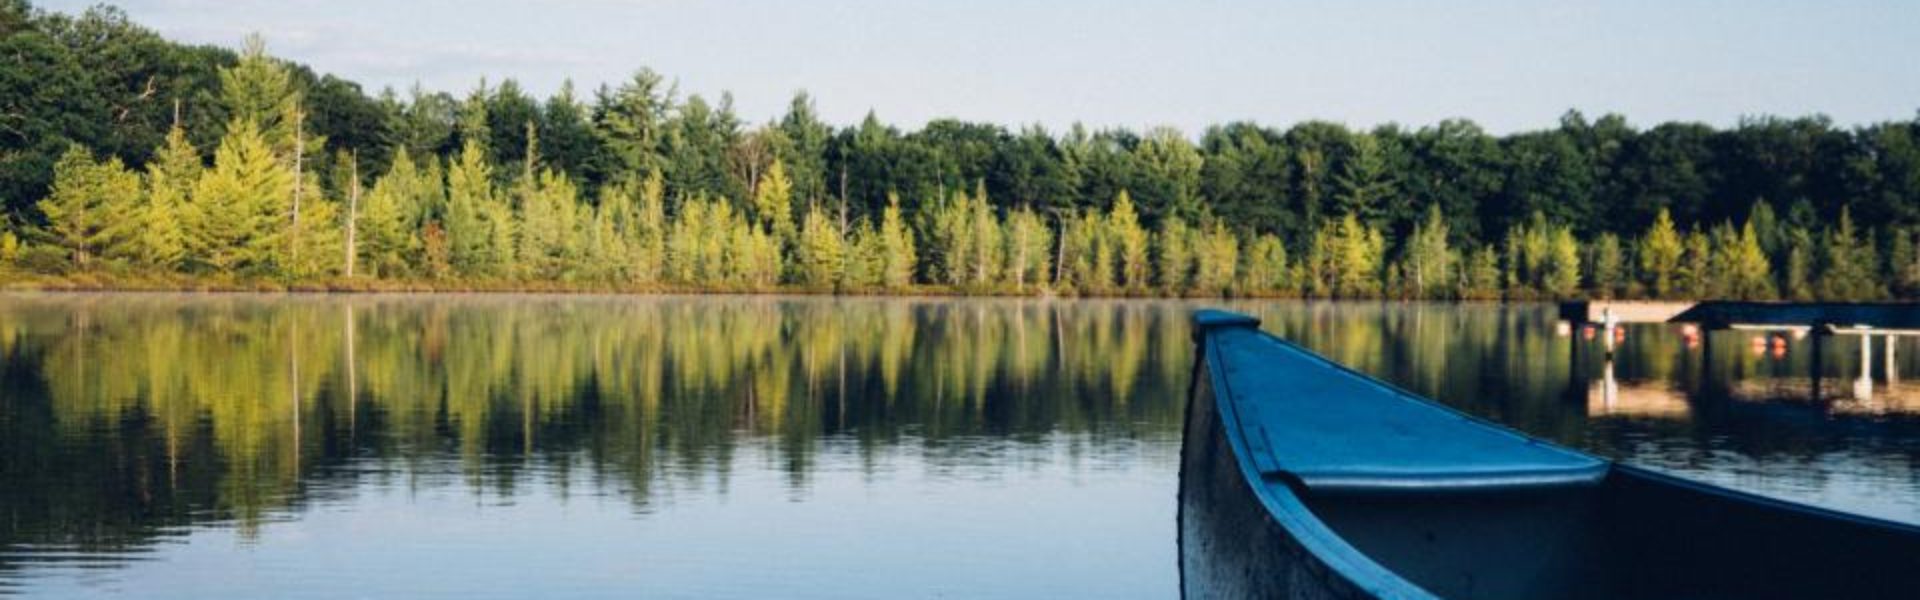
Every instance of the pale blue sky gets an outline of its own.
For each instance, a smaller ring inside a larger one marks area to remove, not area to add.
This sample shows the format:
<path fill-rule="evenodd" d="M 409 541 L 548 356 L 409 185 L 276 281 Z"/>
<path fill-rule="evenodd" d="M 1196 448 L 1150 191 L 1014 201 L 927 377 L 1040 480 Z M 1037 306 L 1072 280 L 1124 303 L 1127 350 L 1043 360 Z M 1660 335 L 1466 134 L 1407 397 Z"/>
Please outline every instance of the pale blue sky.
<path fill-rule="evenodd" d="M 273 52 L 378 88 L 413 83 L 465 93 L 481 78 L 512 77 L 543 97 L 570 76 L 584 92 L 646 65 L 711 98 L 731 89 L 741 116 L 756 122 L 779 115 L 794 90 L 808 89 L 829 121 L 849 124 L 873 108 L 886 121 L 912 127 L 936 116 L 1061 128 L 1077 120 L 1096 126 L 1174 125 L 1194 134 L 1206 124 L 1245 119 L 1282 126 L 1314 117 L 1365 127 L 1389 121 L 1421 126 L 1448 117 L 1469 117 L 1496 133 L 1550 126 L 1565 109 L 1625 113 L 1636 126 L 1674 119 L 1729 125 L 1744 115 L 1825 113 L 1843 124 L 1913 118 L 1920 107 L 1920 2 L 1853 0 L 1806 2 L 1673 0 L 1645 2 L 1211 2 L 854 0 L 698 2 L 687 0 L 119 0 L 134 19 L 178 40 L 234 46 L 251 30 L 265 34 Z M 48 8 L 75 12 L 93 0 L 40 0 Z"/>

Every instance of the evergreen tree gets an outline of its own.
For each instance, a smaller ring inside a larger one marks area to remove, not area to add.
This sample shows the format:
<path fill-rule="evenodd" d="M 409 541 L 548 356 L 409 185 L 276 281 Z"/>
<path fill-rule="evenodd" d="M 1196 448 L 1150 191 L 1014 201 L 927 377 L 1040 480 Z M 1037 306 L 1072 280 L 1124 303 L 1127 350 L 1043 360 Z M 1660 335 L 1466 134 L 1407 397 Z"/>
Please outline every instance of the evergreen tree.
<path fill-rule="evenodd" d="M 1812 235 L 1808 230 L 1798 227 L 1791 227 L 1786 236 L 1787 252 L 1786 267 L 1783 284 L 1783 296 L 1792 301 L 1811 301 L 1817 297 L 1818 291 L 1814 285 L 1814 260 Z"/>
<path fill-rule="evenodd" d="M 418 191 L 422 188 L 422 177 L 406 148 L 401 148 L 397 153 L 388 173 L 377 180 L 362 204 L 356 228 L 361 262 L 373 277 L 389 277 L 404 276 L 410 272 L 413 260 L 422 247 L 409 214 L 419 209 L 410 207 L 419 201 Z M 424 182 L 437 190 L 440 182 Z"/>
<path fill-rule="evenodd" d="M 1004 253 L 1004 237 L 1000 221 L 988 201 L 985 190 L 982 185 L 970 199 L 968 205 L 969 213 L 968 222 L 972 230 L 968 238 L 973 246 L 968 253 L 972 260 L 969 270 L 971 284 L 978 286 L 986 286 L 998 281 L 1005 262 Z"/>
<path fill-rule="evenodd" d="M 1157 249 L 1157 271 L 1162 288 L 1171 293 L 1180 293 L 1190 288 L 1193 280 L 1195 246 L 1194 233 L 1184 220 L 1177 216 L 1168 216 L 1162 220 L 1160 231 L 1155 238 Z"/>
<path fill-rule="evenodd" d="M 1579 246 L 1570 229 L 1565 227 L 1553 227 L 1550 235 L 1549 252 L 1544 279 L 1544 290 L 1551 296 L 1557 298 L 1570 298 L 1577 292 L 1580 280 L 1580 261 Z"/>
<path fill-rule="evenodd" d="M 1694 300 L 1705 300 L 1719 297 L 1719 275 L 1714 270 L 1712 260 L 1712 243 L 1708 235 L 1695 229 L 1685 236 L 1683 245 L 1684 251 L 1680 266 L 1676 274 L 1676 280 L 1678 291 L 1684 298 Z"/>
<path fill-rule="evenodd" d="M 122 253 L 131 246 L 134 232 L 124 226 L 126 215 L 139 205 L 141 194 L 139 175 L 126 170 L 116 157 L 98 163 L 85 148 L 74 145 L 55 164 L 51 194 L 36 205 L 47 221 L 46 234 L 68 253 L 76 267 L 89 268 L 98 256 Z"/>
<path fill-rule="evenodd" d="M 1481 246 L 1464 263 L 1464 270 L 1460 277 L 1461 285 L 1460 294 L 1462 298 L 1473 300 L 1487 300 L 1500 298 L 1501 292 L 1500 281 L 1501 275 L 1499 257 L 1493 246 Z"/>
<path fill-rule="evenodd" d="M 1888 259 L 1887 271 L 1892 285 L 1892 293 L 1898 297 L 1910 298 L 1920 294 L 1920 252 L 1916 252 L 1913 229 L 1897 227 L 1889 230 Z"/>
<path fill-rule="evenodd" d="M 1276 293 L 1288 290 L 1288 260 L 1286 247 L 1276 235 L 1262 233 L 1248 247 L 1248 265 L 1246 275 L 1246 286 L 1251 291 L 1258 293 Z"/>
<path fill-rule="evenodd" d="M 1385 154 L 1374 135 L 1360 134 L 1353 137 L 1351 155 L 1342 162 L 1340 174 L 1335 178 L 1336 188 L 1335 198 L 1341 215 L 1353 215 L 1370 228 L 1382 226 L 1388 199 L 1396 193 L 1391 171 L 1385 161 Z"/>
<path fill-rule="evenodd" d="M 187 140 L 185 129 L 176 125 L 169 132 L 164 144 L 156 150 L 154 158 L 147 163 L 148 201 L 140 222 L 136 254 L 142 263 L 165 270 L 176 270 L 186 259 L 187 246 L 184 213 L 188 209 L 193 186 L 204 170 L 198 150 Z"/>
<path fill-rule="evenodd" d="M 816 205 L 810 207 L 805 214 L 800 232 L 800 238 L 795 258 L 797 264 L 798 282 L 802 285 L 818 289 L 829 289 L 837 285 L 845 270 L 846 254 L 841 234 L 822 210 Z"/>
<path fill-rule="evenodd" d="M 459 157 L 448 170 L 448 194 L 445 227 L 451 265 L 458 274 L 469 277 L 494 276 L 503 264 L 496 262 L 498 253 L 493 246 L 496 237 L 490 222 L 494 216 L 493 205 L 500 204 L 495 198 L 492 169 L 478 141 L 467 140 Z"/>
<path fill-rule="evenodd" d="M 1128 193 L 1123 189 L 1117 194 L 1107 217 L 1106 229 L 1113 238 L 1119 257 L 1119 284 L 1129 289 L 1143 289 L 1149 285 L 1149 233 L 1140 225 L 1134 205 Z"/>
<path fill-rule="evenodd" d="M 972 222 L 973 214 L 970 200 L 964 192 L 956 191 L 949 197 L 932 205 L 927 217 L 926 230 L 927 234 L 929 258 L 933 262 L 930 272 L 938 282 L 956 286 L 970 282 L 977 249 L 976 228 Z"/>
<path fill-rule="evenodd" d="M 1680 263 L 1684 248 L 1683 241 L 1675 228 L 1668 211 L 1662 207 L 1642 240 L 1638 254 L 1640 270 L 1647 285 L 1651 288 L 1653 296 L 1659 298 L 1673 298 L 1675 279 L 1680 269 Z"/>
<path fill-rule="evenodd" d="M 1424 221 L 1416 225 L 1406 246 L 1401 273 L 1406 285 L 1413 295 L 1422 298 L 1438 298 L 1447 296 L 1450 292 L 1457 257 L 1448 244 L 1449 228 L 1438 205 L 1431 205 Z"/>
<path fill-rule="evenodd" d="M 213 165 L 197 182 L 184 220 L 188 252 L 191 261 L 215 273 L 263 273 L 270 269 L 281 247 L 292 184 L 292 174 L 275 157 L 265 139 L 252 122 L 238 121 L 223 138 L 216 152 Z"/>
<path fill-rule="evenodd" d="M 1616 297 L 1625 292 L 1627 276 L 1626 262 L 1618 236 L 1611 233 L 1602 233 L 1591 246 L 1589 261 L 1592 266 L 1590 273 L 1592 293 L 1598 298 L 1607 299 Z"/>
<path fill-rule="evenodd" d="M 1849 208 L 1843 206 L 1837 224 L 1827 232 L 1825 243 L 1826 253 L 1819 284 L 1819 294 L 1824 300 L 1843 301 L 1859 301 L 1880 299 L 1884 291 L 1876 278 L 1875 269 L 1878 259 L 1871 239 L 1863 239 L 1855 230 Z"/>
<path fill-rule="evenodd" d="M 577 189 L 565 175 L 549 170 L 542 170 L 533 183 L 525 185 L 519 228 L 519 261 L 528 275 L 537 280 L 557 281 L 569 278 L 569 267 L 573 265 L 577 255 L 575 237 L 579 224 Z"/>
<path fill-rule="evenodd" d="M 1742 300 L 1770 300 L 1776 297 L 1770 263 L 1763 251 L 1753 218 L 1748 220 L 1729 246 L 1722 247 L 1721 251 L 1726 254 L 1725 268 L 1720 271 L 1726 279 L 1725 296 Z"/>
<path fill-rule="evenodd" d="M 301 95 L 289 70 L 277 60 L 266 54 L 265 40 L 256 34 L 247 37 L 237 64 L 220 70 L 221 105 L 226 109 L 231 127 L 238 123 L 251 123 L 277 156 L 291 155 L 296 135 L 295 116 L 300 111 Z"/>
<path fill-rule="evenodd" d="M 754 218 L 762 229 L 772 233 L 780 240 L 792 240 L 795 234 L 790 204 L 793 186 L 781 161 L 775 158 L 761 179 L 753 196 Z"/>
<path fill-rule="evenodd" d="M 1045 284 L 1049 271 L 1049 256 L 1054 246 L 1053 234 L 1037 213 L 1024 206 L 1009 213 L 1006 223 L 1006 251 L 1007 263 L 1006 278 L 1011 280 L 1017 290 L 1025 290 L 1029 284 Z"/>
<path fill-rule="evenodd" d="M 881 258 L 877 270 L 879 283 L 883 288 L 893 290 L 904 289 L 911 284 L 912 269 L 917 257 L 914 238 L 901 213 L 898 197 L 890 194 L 888 198 L 888 204 L 883 210 L 883 216 L 876 233 Z"/>
<path fill-rule="evenodd" d="M 1195 248 L 1193 290 L 1208 294 L 1219 294 L 1234 281 L 1237 271 L 1239 256 L 1238 239 L 1217 221 L 1195 235 Z"/>
<path fill-rule="evenodd" d="M 1350 213 L 1329 224 L 1330 232 L 1326 236 L 1331 258 L 1332 294 L 1341 297 L 1363 297 L 1380 293 L 1385 241 L 1380 231 L 1362 223 L 1356 215 Z"/>

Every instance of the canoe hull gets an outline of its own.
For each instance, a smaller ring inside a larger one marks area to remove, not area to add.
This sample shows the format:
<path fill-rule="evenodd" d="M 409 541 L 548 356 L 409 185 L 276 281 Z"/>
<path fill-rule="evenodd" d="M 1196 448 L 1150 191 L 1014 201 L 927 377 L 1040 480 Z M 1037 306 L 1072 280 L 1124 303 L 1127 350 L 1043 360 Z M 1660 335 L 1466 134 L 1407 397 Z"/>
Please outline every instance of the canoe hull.
<path fill-rule="evenodd" d="M 1347 396 L 1315 398 L 1314 371 L 1295 368 L 1277 387 L 1244 385 L 1264 361 L 1304 360 L 1298 352 L 1272 354 L 1249 360 L 1208 356 L 1218 343 L 1202 326 L 1186 414 L 1178 498 L 1179 555 L 1182 593 L 1187 598 L 1805 598 L 1809 597 L 1910 598 L 1920 592 L 1920 527 L 1780 501 L 1616 464 L 1606 464 L 1602 477 L 1589 483 L 1524 487 L 1388 488 L 1368 491 L 1314 488 L 1309 481 L 1258 465 L 1260 453 L 1276 447 L 1271 437 L 1249 442 L 1248 424 L 1273 424 L 1273 403 L 1343 401 Z M 1487 422 L 1475 426 L 1510 431 Z M 1274 429 L 1254 427 L 1267 437 Z"/>
<path fill-rule="evenodd" d="M 1186 598 L 1258 598 L 1283 597 L 1303 600 L 1377 598 L 1334 570 L 1283 526 L 1250 484 L 1231 438 L 1225 434 L 1204 364 L 1198 364 L 1185 422 L 1178 502 L 1178 532 L 1182 595 Z"/>

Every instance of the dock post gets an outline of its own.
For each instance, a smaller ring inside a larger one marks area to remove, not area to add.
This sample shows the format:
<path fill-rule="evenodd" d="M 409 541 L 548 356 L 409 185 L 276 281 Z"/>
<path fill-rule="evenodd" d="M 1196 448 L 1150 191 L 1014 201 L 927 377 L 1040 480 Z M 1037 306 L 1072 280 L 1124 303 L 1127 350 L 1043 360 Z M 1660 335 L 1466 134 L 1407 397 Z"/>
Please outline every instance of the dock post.
<path fill-rule="evenodd" d="M 1870 374 L 1872 360 L 1871 353 L 1871 334 L 1863 332 L 1860 336 L 1861 367 L 1859 378 L 1855 380 L 1853 387 L 1853 395 L 1855 399 L 1864 402 L 1870 401 L 1872 392 L 1872 382 Z"/>
<path fill-rule="evenodd" d="M 1615 345 L 1616 328 L 1618 323 L 1617 319 L 1612 310 L 1611 306 L 1602 308 L 1603 336 L 1605 352 L 1605 357 L 1610 361 L 1614 355 Z"/>
<path fill-rule="evenodd" d="M 1822 326 L 1816 326 L 1811 328 L 1809 333 L 1811 340 L 1810 371 L 1811 375 L 1811 392 L 1813 400 L 1818 401 L 1823 399 L 1821 386 L 1822 378 L 1824 339 L 1829 333 Z"/>
<path fill-rule="evenodd" d="M 1895 354 L 1896 340 L 1897 336 L 1889 334 L 1884 336 L 1885 340 L 1884 361 L 1885 379 L 1888 385 L 1890 391 L 1897 382 L 1898 378 Z"/>

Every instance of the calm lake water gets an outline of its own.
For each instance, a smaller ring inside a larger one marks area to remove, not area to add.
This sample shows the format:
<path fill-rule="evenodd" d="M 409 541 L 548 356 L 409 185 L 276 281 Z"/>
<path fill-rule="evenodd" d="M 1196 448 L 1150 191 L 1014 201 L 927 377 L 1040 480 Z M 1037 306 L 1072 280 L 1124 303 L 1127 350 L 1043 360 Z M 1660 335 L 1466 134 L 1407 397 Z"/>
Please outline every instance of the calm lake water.
<path fill-rule="evenodd" d="M 0 295 L 0 595 L 202 597 L 1176 597 L 1174 514 L 1181 412 L 1191 358 L 1183 302 L 689 297 Z M 1557 331 L 1551 306 L 1231 302 L 1279 333 L 1350 365 L 1482 416 L 1626 461 L 1778 497 L 1920 523 L 1920 400 L 1918 347 L 1873 341 L 1866 381 L 1858 337 L 1828 340 L 1815 384 L 1812 340 L 1723 332 L 1701 341 L 1666 326 L 1631 326 L 1613 362 L 1579 331 Z"/>

